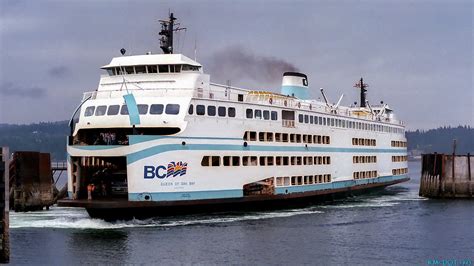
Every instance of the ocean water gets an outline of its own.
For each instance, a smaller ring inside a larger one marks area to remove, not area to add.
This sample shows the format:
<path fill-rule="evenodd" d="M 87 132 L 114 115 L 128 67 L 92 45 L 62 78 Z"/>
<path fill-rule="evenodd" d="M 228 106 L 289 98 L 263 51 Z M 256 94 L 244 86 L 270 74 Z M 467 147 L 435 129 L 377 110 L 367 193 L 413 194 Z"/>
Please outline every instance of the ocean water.
<path fill-rule="evenodd" d="M 432 265 L 436 263 L 448 265 L 472 265 L 474 260 L 474 200 L 430 200 L 418 197 L 418 189 L 420 173 L 420 162 L 409 162 L 411 181 L 391 187 L 377 193 L 304 208 L 273 211 L 198 215 L 115 222 L 111 223 L 89 218 L 84 210 L 55 207 L 48 211 L 24 213 L 10 213 L 11 263 L 32 265 L 120 264 L 151 264 L 160 265 L 193 264 L 213 265 L 217 264 L 276 265 L 299 265 L 303 264 L 322 265 Z"/>

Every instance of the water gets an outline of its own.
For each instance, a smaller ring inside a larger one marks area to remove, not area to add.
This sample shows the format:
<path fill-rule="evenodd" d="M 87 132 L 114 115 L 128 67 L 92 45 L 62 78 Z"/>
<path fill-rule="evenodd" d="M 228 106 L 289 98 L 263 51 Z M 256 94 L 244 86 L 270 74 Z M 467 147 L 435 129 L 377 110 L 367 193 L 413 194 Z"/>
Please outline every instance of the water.
<path fill-rule="evenodd" d="M 163 265 L 188 264 L 246 264 L 259 265 L 264 264 L 361 265 L 383 265 L 387 264 L 406 265 L 426 265 L 436 259 L 471 263 L 474 259 L 474 201 L 429 200 L 418 197 L 420 162 L 410 162 L 409 167 L 412 178 L 410 182 L 388 188 L 380 193 L 342 200 L 326 205 L 318 205 L 306 208 L 251 213 L 185 216 L 143 220 L 121 221 L 111 223 L 89 218 L 86 212 L 80 209 L 54 208 L 49 211 L 25 213 L 10 213 L 11 264 L 53 265 L 78 264 L 157 264 Z"/>

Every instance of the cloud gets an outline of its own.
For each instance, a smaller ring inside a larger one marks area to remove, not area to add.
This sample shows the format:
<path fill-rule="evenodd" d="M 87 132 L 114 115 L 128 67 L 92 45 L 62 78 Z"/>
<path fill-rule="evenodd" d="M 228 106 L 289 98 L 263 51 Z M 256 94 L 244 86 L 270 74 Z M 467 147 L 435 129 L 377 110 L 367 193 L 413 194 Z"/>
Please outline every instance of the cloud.
<path fill-rule="evenodd" d="M 0 86 L 0 95 L 2 95 L 6 97 L 22 97 L 31 98 L 44 97 L 47 93 L 47 89 L 39 87 L 34 86 L 30 87 L 22 87 L 14 84 L 10 82 L 5 82 L 7 83 L 2 83 Z"/>
<path fill-rule="evenodd" d="M 67 76 L 71 74 L 71 69 L 70 71 L 69 67 L 62 65 L 54 67 L 53 67 L 48 70 L 48 74 L 52 77 L 57 78 L 62 78 Z"/>

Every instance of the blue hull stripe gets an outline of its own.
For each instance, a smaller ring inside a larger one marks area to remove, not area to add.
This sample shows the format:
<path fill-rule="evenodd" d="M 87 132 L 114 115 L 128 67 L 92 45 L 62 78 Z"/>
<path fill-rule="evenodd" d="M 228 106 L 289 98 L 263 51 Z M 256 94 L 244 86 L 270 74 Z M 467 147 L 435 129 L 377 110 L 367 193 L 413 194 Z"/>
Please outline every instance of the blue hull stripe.
<path fill-rule="evenodd" d="M 172 192 L 150 193 L 129 193 L 128 195 L 129 201 L 145 201 L 145 197 L 149 196 L 148 201 L 165 201 L 188 200 L 216 199 L 227 198 L 238 198 L 243 197 L 243 190 L 239 189 L 234 189 L 232 190 L 227 190 L 205 191 L 183 192 Z"/>
<path fill-rule="evenodd" d="M 148 196 L 150 201 L 166 201 L 189 200 L 215 199 L 232 198 L 238 198 L 243 197 L 243 189 L 233 189 L 231 190 L 201 191 L 183 192 L 177 192 L 139 193 L 129 193 L 128 197 L 130 201 L 145 201 L 145 197 Z M 387 176 L 376 178 L 355 180 L 339 181 L 323 184 L 305 185 L 282 187 L 275 187 L 275 194 L 284 194 L 306 192 L 322 190 L 328 190 L 352 187 L 359 185 L 374 184 L 388 182 L 402 179 L 408 177 L 407 175 L 399 175 L 395 176 Z"/>
<path fill-rule="evenodd" d="M 273 146 L 251 145 L 245 147 L 242 145 L 220 144 L 189 144 L 185 145 L 175 144 L 167 144 L 163 145 L 160 145 L 142 150 L 128 155 L 127 160 L 128 164 L 132 163 L 157 154 L 170 151 L 183 150 L 202 150 L 225 151 L 263 151 L 272 152 L 276 151 L 287 152 L 334 152 L 357 153 L 406 153 L 406 149 L 380 149 L 358 148 L 345 148 L 323 147 L 302 147 L 280 146 Z"/>

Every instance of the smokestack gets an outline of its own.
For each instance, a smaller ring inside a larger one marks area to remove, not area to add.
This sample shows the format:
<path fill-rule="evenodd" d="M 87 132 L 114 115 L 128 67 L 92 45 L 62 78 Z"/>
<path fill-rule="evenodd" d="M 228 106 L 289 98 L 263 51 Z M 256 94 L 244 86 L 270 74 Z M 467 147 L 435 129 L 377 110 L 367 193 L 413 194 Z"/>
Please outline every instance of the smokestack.
<path fill-rule="evenodd" d="M 285 72 L 283 75 L 281 94 L 295 97 L 301 99 L 305 100 L 309 98 L 308 87 L 308 80 L 306 75 L 301 73 L 295 72 Z"/>

